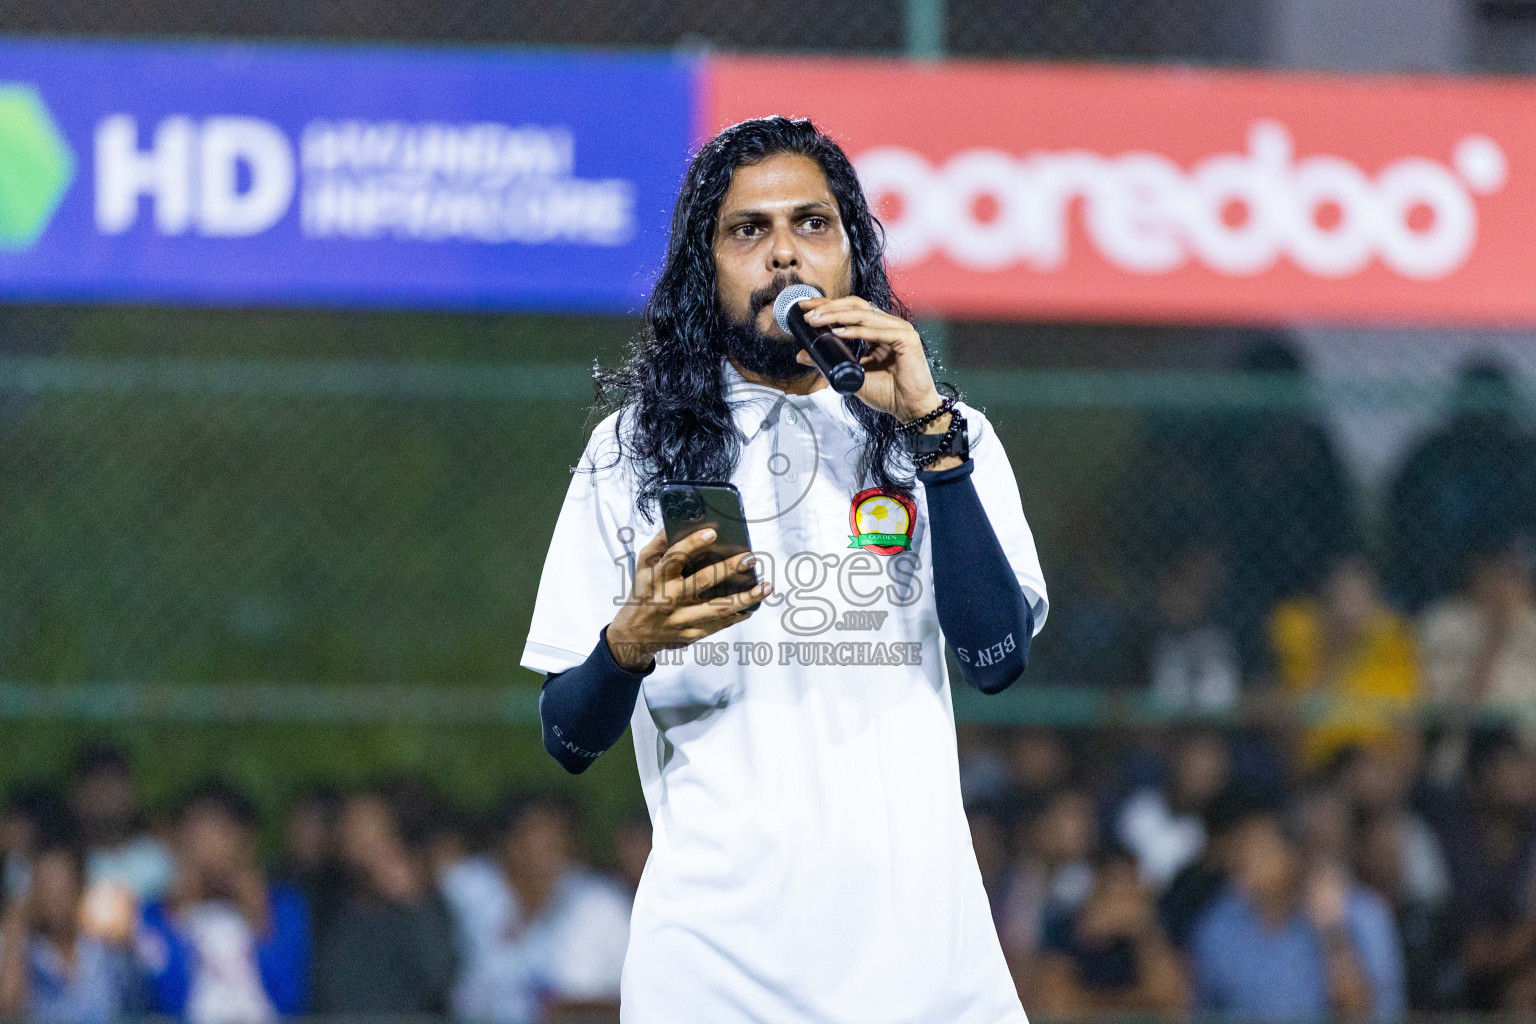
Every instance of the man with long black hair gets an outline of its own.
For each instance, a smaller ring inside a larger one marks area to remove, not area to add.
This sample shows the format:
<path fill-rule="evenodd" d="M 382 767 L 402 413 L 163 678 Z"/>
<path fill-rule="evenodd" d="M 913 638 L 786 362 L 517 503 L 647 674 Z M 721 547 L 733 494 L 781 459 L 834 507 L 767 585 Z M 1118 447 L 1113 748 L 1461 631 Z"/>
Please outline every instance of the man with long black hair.
<path fill-rule="evenodd" d="M 540 699 L 545 748 L 571 772 L 581 772 L 632 725 L 640 774 L 654 827 L 653 850 L 637 893 L 621 992 L 626 1024 L 839 1024 L 852 1021 L 1022 1024 L 1025 1018 L 997 940 L 962 807 L 944 642 L 954 651 L 968 683 L 990 694 L 1010 685 L 1024 669 L 1031 638 L 1046 618 L 1046 590 L 1009 461 L 985 416 L 935 385 L 932 361 L 885 276 L 882 234 L 844 152 L 809 122 L 771 116 L 724 129 L 693 159 L 675 209 L 666 263 L 646 310 L 646 328 L 625 366 L 598 376 L 608 407 L 577 468 L 549 550 L 522 664 L 548 674 Z M 754 551 L 684 575 L 684 560 L 715 539 L 703 529 L 669 546 L 655 514 L 665 481 L 732 482 L 741 493 Z M 867 373 L 862 389 L 840 398 L 771 316 L 774 298 L 797 281 L 817 286 L 825 296 L 801 302 L 809 322 L 848 341 Z M 738 595 L 705 597 L 712 586 L 750 567 L 760 584 Z"/>

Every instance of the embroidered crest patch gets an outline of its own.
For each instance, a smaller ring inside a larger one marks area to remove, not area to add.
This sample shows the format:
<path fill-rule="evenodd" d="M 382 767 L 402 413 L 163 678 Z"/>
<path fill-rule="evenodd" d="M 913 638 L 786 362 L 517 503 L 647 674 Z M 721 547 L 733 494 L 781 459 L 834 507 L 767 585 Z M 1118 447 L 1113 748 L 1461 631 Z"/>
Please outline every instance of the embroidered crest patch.
<path fill-rule="evenodd" d="M 850 537 L 849 548 L 859 548 L 883 555 L 892 555 L 910 548 L 916 513 L 915 503 L 908 496 L 887 493 L 879 488 L 868 488 L 853 495 L 850 512 L 850 525 L 853 533 Z"/>

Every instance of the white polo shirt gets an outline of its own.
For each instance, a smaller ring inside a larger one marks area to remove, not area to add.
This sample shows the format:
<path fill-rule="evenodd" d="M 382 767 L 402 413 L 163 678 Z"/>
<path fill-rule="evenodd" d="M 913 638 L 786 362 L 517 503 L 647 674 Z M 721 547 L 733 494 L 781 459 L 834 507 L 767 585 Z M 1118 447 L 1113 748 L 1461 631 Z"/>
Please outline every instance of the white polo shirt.
<path fill-rule="evenodd" d="M 642 784 L 654 827 L 653 850 L 636 895 L 622 986 L 624 1024 L 1023 1024 L 1025 1017 L 998 942 L 962 808 L 950 691 L 933 592 L 925 495 L 920 484 L 910 500 L 870 492 L 856 477 L 860 427 L 831 388 L 796 397 L 748 383 L 727 364 L 728 396 L 746 440 L 732 481 L 742 494 L 760 575 L 774 580 L 775 592 L 752 617 L 681 651 L 664 653 L 644 683 L 631 722 Z M 548 552 L 522 665 L 539 672 L 560 672 L 582 663 L 630 590 L 634 555 L 660 528 L 638 514 L 632 463 L 617 456 L 614 414 L 599 424 L 575 474 Z M 1046 588 L 1011 468 L 991 425 L 979 411 L 961 404 L 970 427 L 974 485 L 1040 627 L 1047 616 Z"/>

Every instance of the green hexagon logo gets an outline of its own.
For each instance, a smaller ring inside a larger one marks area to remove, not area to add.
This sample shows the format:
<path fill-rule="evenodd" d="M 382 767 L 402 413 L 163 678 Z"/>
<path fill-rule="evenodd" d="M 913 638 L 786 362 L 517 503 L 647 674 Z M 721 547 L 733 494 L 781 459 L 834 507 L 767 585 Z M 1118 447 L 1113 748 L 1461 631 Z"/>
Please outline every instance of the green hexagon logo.
<path fill-rule="evenodd" d="M 0 249 L 27 249 L 36 243 L 56 210 L 75 173 L 75 157 L 58 130 L 35 87 L 18 83 L 0 83 Z"/>

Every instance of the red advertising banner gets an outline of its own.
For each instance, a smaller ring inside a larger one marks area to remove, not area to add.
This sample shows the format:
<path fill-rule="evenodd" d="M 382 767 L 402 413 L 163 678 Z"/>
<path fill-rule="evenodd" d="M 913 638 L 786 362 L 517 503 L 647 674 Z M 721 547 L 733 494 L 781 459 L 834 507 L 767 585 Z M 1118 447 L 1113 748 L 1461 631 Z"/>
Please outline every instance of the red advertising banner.
<path fill-rule="evenodd" d="M 898 289 L 924 313 L 960 316 L 1175 322 L 1319 322 L 1536 326 L 1536 84 L 1516 80 L 1346 77 L 1308 74 L 856 60 L 711 57 L 704 70 L 702 128 L 709 133 L 745 118 L 774 113 L 812 118 L 846 147 L 887 229 Z"/>

